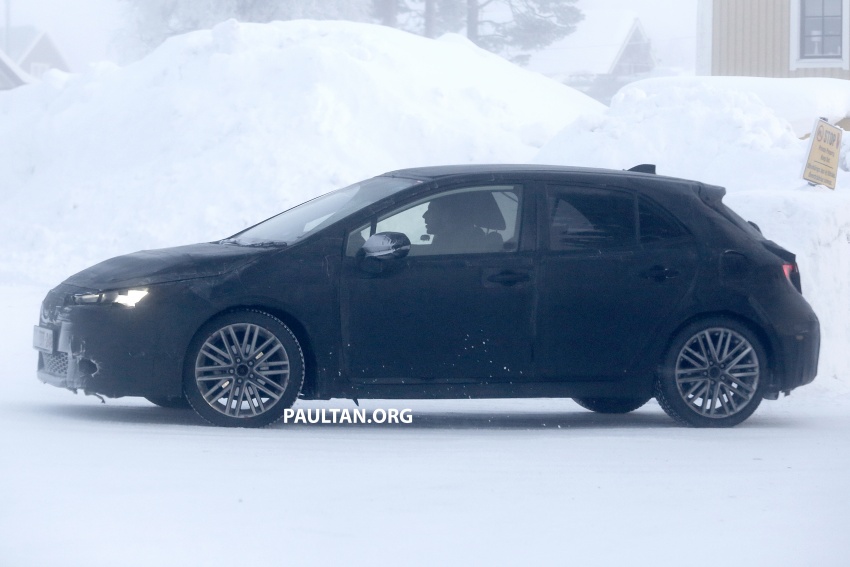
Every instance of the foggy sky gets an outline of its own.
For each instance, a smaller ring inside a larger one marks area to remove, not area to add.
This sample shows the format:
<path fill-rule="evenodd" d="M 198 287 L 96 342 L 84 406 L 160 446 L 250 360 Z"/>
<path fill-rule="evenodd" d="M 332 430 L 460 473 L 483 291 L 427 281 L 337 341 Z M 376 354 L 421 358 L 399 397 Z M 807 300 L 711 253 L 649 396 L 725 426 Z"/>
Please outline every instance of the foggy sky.
<path fill-rule="evenodd" d="M 1 0 L 11 2 L 12 25 L 31 24 L 47 32 L 60 50 L 73 71 L 82 71 L 89 62 L 115 58 L 113 40 L 122 27 L 125 9 L 119 0 Z M 662 63 L 692 69 L 694 64 L 696 36 L 696 5 L 698 0 L 579 0 L 578 8 L 620 9 L 636 13 L 653 43 L 657 57 Z M 2 10 L 2 22 L 5 26 L 5 10 Z"/>

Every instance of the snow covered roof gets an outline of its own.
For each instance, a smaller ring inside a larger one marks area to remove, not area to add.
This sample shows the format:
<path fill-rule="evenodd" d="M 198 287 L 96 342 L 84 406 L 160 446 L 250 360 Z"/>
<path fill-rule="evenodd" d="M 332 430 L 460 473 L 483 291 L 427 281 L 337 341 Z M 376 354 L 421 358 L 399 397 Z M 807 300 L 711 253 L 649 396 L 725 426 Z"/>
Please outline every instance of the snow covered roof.
<path fill-rule="evenodd" d="M 8 40 L 8 51 L 6 51 L 7 45 L 7 34 L 5 28 L 0 28 L 0 51 L 5 52 L 8 57 L 16 63 L 20 64 L 35 46 L 44 34 L 33 26 L 14 26 L 9 29 Z"/>
<path fill-rule="evenodd" d="M 23 85 L 29 82 L 29 77 L 9 58 L 0 49 L 0 91 L 15 88 Z"/>
<path fill-rule="evenodd" d="M 535 54 L 530 59 L 526 68 L 560 80 L 577 75 L 592 75 L 609 74 L 613 71 L 625 48 L 635 33 L 645 36 L 637 15 L 629 11 L 586 9 L 582 8 L 584 19 L 577 24 L 576 31 Z"/>

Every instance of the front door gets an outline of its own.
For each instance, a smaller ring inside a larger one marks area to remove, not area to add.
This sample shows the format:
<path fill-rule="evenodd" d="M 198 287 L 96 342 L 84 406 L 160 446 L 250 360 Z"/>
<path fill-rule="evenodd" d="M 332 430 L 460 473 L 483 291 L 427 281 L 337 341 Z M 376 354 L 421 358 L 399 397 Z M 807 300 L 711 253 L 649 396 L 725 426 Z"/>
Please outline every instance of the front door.
<path fill-rule="evenodd" d="M 408 203 L 375 218 L 366 226 L 356 228 L 349 236 L 343 267 L 341 294 L 341 311 L 345 366 L 349 377 L 354 383 L 379 384 L 466 383 L 525 381 L 532 379 L 532 315 L 534 277 L 532 252 L 522 250 L 521 234 L 522 186 L 507 184 L 454 189 Z M 372 234 L 392 231 L 405 233 L 413 244 L 407 257 L 382 263 L 380 271 L 364 270 L 359 252 L 362 242 Z"/>

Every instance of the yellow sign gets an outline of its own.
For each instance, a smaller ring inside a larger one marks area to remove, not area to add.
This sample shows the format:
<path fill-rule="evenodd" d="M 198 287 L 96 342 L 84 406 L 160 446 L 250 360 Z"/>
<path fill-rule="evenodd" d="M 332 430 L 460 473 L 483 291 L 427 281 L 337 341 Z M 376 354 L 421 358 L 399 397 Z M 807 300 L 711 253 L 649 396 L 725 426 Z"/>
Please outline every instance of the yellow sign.
<path fill-rule="evenodd" d="M 823 120 L 816 120 L 810 140 L 810 147 L 802 178 L 814 184 L 820 184 L 835 190 L 836 180 L 839 162 L 842 134 L 842 130 L 829 124 Z"/>

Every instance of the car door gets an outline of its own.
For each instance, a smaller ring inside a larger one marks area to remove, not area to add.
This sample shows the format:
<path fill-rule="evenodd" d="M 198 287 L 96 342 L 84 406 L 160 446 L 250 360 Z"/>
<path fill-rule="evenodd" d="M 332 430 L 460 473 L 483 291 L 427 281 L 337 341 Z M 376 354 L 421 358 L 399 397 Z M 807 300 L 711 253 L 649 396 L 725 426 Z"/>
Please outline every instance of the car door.
<path fill-rule="evenodd" d="M 624 379 L 677 307 L 691 284 L 695 273 L 696 252 L 693 240 L 683 227 L 655 203 L 630 191 L 608 187 L 565 185 L 547 185 L 539 218 L 543 228 L 539 272 L 540 303 L 537 328 L 537 373 L 542 381 L 607 381 Z"/>
<path fill-rule="evenodd" d="M 406 203 L 373 218 L 364 226 L 354 228 L 348 236 L 341 283 L 341 324 L 346 372 L 354 383 L 393 384 L 508 382 L 532 378 L 533 329 L 531 319 L 534 294 L 533 250 L 525 249 L 527 239 L 523 230 L 523 186 L 509 183 L 496 185 L 458 187 Z M 370 235 L 387 232 L 404 233 L 413 244 L 407 257 L 382 264 L 379 271 L 364 269 L 361 246 Z M 469 201 L 470 207 L 453 219 L 455 243 L 441 242 L 433 215 L 437 202 L 446 203 Z M 464 214 L 476 217 L 471 229 Z"/>

